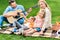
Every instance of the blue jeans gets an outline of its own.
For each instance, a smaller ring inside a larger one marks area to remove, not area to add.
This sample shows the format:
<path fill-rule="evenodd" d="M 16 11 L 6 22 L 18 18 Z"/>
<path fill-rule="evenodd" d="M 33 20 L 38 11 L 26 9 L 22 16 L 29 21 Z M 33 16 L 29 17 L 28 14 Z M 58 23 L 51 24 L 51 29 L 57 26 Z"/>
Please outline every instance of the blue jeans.
<path fill-rule="evenodd" d="M 9 23 L 6 17 L 2 16 L 0 16 L 0 27 L 2 27 L 3 23 L 4 20 L 6 22 Z M 25 23 L 24 22 L 24 18 L 20 18 L 22 19 L 16 20 L 21 24 Z"/>
<path fill-rule="evenodd" d="M 40 32 L 41 30 L 41 28 L 36 28 L 37 32 Z"/>
<path fill-rule="evenodd" d="M 19 22 L 21 24 L 23 24 L 25 19 L 23 18 L 21 18 L 16 21 Z"/>
<path fill-rule="evenodd" d="M 0 16 L 0 27 L 2 27 L 3 23 L 4 20 L 6 22 L 9 23 L 6 17 L 2 16 Z"/>

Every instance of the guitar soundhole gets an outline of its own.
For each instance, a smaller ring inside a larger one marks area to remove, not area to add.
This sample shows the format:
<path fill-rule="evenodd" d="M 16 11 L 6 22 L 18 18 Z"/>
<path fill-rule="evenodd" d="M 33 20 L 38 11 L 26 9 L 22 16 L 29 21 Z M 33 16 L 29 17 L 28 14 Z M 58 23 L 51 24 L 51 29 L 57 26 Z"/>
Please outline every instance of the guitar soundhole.
<path fill-rule="evenodd" d="M 16 19 L 20 17 L 20 13 L 18 12 L 17 11 L 17 16 L 13 17 L 15 18 L 16 18 Z"/>

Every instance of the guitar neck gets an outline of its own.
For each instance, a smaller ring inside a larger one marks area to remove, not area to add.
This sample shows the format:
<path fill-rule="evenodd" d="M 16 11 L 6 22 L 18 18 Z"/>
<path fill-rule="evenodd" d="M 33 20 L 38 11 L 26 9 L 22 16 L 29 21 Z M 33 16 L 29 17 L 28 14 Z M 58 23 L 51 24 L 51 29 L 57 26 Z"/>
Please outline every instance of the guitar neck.
<path fill-rule="evenodd" d="M 32 8 L 38 8 L 40 6 L 37 4 L 29 8 L 26 9 L 27 13 L 28 12 L 30 8 L 34 9 Z"/>

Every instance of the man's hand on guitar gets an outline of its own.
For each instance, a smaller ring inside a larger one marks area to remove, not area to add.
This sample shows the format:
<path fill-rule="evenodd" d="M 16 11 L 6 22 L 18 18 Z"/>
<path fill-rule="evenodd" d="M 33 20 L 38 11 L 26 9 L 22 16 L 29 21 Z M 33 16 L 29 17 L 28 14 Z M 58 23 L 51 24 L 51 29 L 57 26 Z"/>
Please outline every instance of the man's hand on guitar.
<path fill-rule="evenodd" d="M 5 14 L 2 15 L 5 17 L 16 16 L 18 14 L 15 12 L 9 12 Z"/>

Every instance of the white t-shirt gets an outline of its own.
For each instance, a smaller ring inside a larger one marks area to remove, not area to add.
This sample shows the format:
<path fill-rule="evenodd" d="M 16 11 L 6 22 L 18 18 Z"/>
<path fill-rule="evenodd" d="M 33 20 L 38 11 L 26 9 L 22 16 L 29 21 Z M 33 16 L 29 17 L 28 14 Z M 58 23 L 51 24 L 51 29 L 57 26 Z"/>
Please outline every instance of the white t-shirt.
<path fill-rule="evenodd" d="M 45 28 L 52 27 L 51 20 L 51 12 L 46 6 L 45 10 L 45 14 L 46 12 L 44 21 L 42 29 L 43 31 Z"/>

